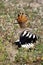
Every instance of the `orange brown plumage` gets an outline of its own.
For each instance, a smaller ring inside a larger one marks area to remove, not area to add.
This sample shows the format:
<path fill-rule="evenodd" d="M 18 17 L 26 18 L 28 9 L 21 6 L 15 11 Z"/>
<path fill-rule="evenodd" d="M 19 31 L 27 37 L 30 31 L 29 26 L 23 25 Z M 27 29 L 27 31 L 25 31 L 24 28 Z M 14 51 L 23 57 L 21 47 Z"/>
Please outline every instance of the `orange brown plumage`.
<path fill-rule="evenodd" d="M 21 23 L 25 22 L 23 23 L 27 22 L 28 18 L 27 17 L 24 13 L 20 13 L 19 15 L 18 13 L 18 17 L 17 19 L 18 23 L 22 22 Z"/>

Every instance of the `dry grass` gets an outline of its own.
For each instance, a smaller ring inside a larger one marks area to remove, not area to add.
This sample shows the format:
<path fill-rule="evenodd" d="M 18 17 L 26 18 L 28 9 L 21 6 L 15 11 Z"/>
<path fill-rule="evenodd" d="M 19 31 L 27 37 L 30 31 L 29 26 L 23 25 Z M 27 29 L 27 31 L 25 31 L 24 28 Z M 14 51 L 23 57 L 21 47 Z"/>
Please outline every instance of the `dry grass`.
<path fill-rule="evenodd" d="M 14 56 L 15 58 L 16 52 L 17 54 L 16 59 L 17 64 L 16 65 L 18 65 L 18 64 L 21 65 L 27 63 L 29 63 L 26 65 L 37 65 L 35 64 L 39 63 L 39 65 L 43 65 L 43 59 L 42 61 L 43 57 L 43 4 L 38 3 L 40 2 L 40 1 L 37 3 L 36 3 L 32 0 L 28 0 L 30 1 L 26 0 L 25 1 L 23 0 L 24 1 L 19 0 L 21 1 L 17 0 L 19 1 L 13 0 L 0 0 L 0 40 L 1 38 L 0 43 L 0 65 L 4 65 L 2 64 L 7 65 L 14 65 L 15 63 L 14 59 L 15 60 Z M 35 49 L 37 50 L 35 50 L 30 51 L 32 52 L 28 51 L 22 49 L 19 49 L 19 50 L 15 48 L 15 44 L 13 47 L 12 42 L 13 44 L 15 40 L 18 39 L 20 34 L 24 28 L 21 29 L 19 25 L 20 24 L 14 24 L 16 19 L 19 12 L 25 12 L 23 13 L 27 14 L 28 18 L 28 27 L 26 28 L 25 29 L 29 29 L 28 30 L 33 32 L 40 36 L 39 44 L 35 46 Z M 36 62 L 36 57 L 37 55 L 39 59 L 41 58 L 41 60 Z M 28 57 L 31 52 L 31 56 L 33 57 L 29 57 L 28 59 Z M 20 53 L 21 55 L 22 53 L 22 59 L 21 57 Z M 17 61 L 21 60 L 22 61 L 18 62 Z M 35 60 L 36 63 L 34 63 Z M 33 5 L 36 4 L 35 6 Z M 40 55 L 41 57 L 39 58 Z M 41 43 L 40 41 L 41 39 Z M 23 53 L 24 51 L 24 55 Z M 26 55 L 25 53 L 26 51 Z"/>

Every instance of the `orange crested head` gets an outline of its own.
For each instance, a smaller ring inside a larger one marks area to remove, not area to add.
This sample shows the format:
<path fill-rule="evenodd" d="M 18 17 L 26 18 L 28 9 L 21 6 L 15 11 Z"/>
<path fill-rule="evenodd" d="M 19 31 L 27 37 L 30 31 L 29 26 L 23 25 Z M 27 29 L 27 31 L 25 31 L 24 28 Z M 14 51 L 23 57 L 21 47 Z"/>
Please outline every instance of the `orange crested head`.
<path fill-rule="evenodd" d="M 17 19 L 18 23 L 23 23 L 27 22 L 28 18 L 24 13 L 20 13 L 20 15 L 19 13 Z"/>

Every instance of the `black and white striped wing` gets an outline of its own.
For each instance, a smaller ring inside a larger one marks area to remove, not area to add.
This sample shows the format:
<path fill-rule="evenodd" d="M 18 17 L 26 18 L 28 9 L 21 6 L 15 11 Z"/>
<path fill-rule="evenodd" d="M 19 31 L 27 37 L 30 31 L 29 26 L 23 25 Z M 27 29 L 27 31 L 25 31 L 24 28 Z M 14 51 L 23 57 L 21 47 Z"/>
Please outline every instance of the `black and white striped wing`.
<path fill-rule="evenodd" d="M 26 40 L 26 36 L 28 32 L 27 30 L 26 30 L 22 32 L 20 36 L 20 40 L 22 44 L 25 44 L 27 39 Z"/>

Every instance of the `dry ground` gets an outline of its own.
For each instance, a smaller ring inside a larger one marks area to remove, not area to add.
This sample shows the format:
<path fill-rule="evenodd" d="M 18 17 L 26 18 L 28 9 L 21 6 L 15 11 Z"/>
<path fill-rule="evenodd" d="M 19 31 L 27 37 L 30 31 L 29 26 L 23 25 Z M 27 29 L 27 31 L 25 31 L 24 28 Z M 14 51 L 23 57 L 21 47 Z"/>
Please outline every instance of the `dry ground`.
<path fill-rule="evenodd" d="M 24 0 L 23 1 L 21 0 L 19 1 L 20 0 L 16 1 L 16 0 L 0 0 L 0 42 L 1 44 L 0 44 L 0 47 L 2 50 L 0 50 L 0 57 L 2 60 L 0 60 L 0 65 L 15 65 L 14 60 L 16 59 L 14 58 L 17 52 L 18 53 L 18 50 L 15 45 L 13 45 L 13 43 L 15 40 L 18 39 L 21 32 L 25 29 L 28 29 L 29 31 L 31 31 L 35 33 L 40 36 L 41 41 L 39 42 L 39 44 L 43 44 L 43 2 L 40 3 L 40 0 L 38 0 L 38 2 L 33 0 L 26 0 L 25 1 Z M 15 24 L 17 16 L 18 13 L 21 11 L 21 12 L 24 12 L 25 14 L 27 14 L 28 17 L 28 22 L 29 22 L 27 28 L 20 28 L 19 24 Z M 2 57 L 1 57 L 1 54 L 5 53 L 5 52 L 3 52 L 3 47 L 6 49 L 4 51 L 6 51 L 6 54 L 7 54 L 7 58 L 4 57 L 5 55 L 4 56 L 2 55 Z M 33 64 L 30 63 L 30 64 L 29 63 L 27 65 L 36 65 L 37 63 L 40 63 L 38 65 L 41 65 L 40 62 L 37 62 L 36 64 L 33 63 Z M 42 56 L 43 56 L 43 53 L 42 53 Z M 20 63 L 19 65 L 21 65 Z M 42 0 L 41 1 L 42 1 Z M 22 62 L 23 63 L 23 62 Z M 17 65 L 17 64 L 16 64 Z M 23 65 L 23 64 L 22 64 Z M 25 65 L 25 64 L 24 64 Z M 42 65 L 43 65 L 43 64 Z"/>

